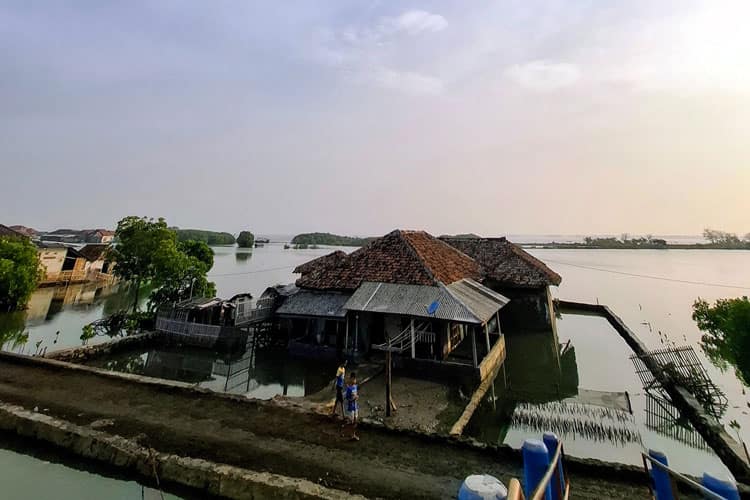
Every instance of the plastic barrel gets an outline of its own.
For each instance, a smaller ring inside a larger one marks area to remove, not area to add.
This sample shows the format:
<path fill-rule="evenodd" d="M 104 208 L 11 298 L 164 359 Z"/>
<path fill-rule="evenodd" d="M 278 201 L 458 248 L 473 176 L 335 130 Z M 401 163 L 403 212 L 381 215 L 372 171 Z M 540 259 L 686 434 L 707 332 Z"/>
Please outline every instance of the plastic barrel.
<path fill-rule="evenodd" d="M 651 463 L 651 476 L 654 484 L 655 496 L 656 500 L 671 500 L 674 498 L 672 492 L 671 481 L 668 472 Z M 666 455 L 660 451 L 650 450 L 648 451 L 649 456 L 663 465 L 668 465 L 668 461 Z"/>
<path fill-rule="evenodd" d="M 536 439 L 528 439 L 523 442 L 522 450 L 524 477 L 524 495 L 528 498 L 530 498 L 543 477 L 549 465 L 549 457 L 548 450 L 543 441 Z M 545 493 L 545 500 L 552 500 L 550 484 L 548 484 Z"/>
<path fill-rule="evenodd" d="M 553 483 L 555 479 L 554 472 L 550 483 L 551 485 L 551 492 L 553 500 L 561 500 L 564 491 L 565 481 L 562 460 L 562 455 L 558 460 L 558 467 L 560 487 L 559 490 Z M 550 462 L 551 463 L 557 448 L 559 440 L 555 433 L 551 432 L 545 432 L 543 435 L 543 441 L 547 449 Z"/>
<path fill-rule="evenodd" d="M 505 486 L 496 478 L 490 475 L 471 475 L 466 478 L 459 489 L 458 500 L 506 500 L 508 492 Z"/>
<path fill-rule="evenodd" d="M 723 497 L 728 500 L 739 500 L 740 496 L 735 482 L 727 478 L 721 478 L 710 474 L 707 472 L 703 474 L 702 481 L 702 485 L 709 490 Z"/>

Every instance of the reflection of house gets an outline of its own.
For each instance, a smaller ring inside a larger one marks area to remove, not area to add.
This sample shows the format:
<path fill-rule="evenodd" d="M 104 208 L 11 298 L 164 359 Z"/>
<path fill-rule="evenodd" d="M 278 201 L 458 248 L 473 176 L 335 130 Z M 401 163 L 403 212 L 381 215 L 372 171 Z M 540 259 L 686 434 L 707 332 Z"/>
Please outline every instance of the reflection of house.
<path fill-rule="evenodd" d="M 561 277 L 549 268 L 541 261 L 504 238 L 442 238 L 448 243 L 473 259 L 481 266 L 481 280 L 484 285 L 511 299 L 510 304 L 504 310 L 501 320 L 503 331 L 547 331 L 551 328 L 555 331 L 555 319 L 549 287 L 560 285 Z"/>
<path fill-rule="evenodd" d="M 74 283 L 86 281 L 86 269 L 87 259 L 78 251 L 74 248 L 63 245 L 59 243 L 37 242 L 37 246 L 41 265 L 45 274 L 39 284 L 46 285 L 64 283 Z"/>
<path fill-rule="evenodd" d="M 404 365 L 439 370 L 446 367 L 485 378 L 504 360 L 504 343 L 497 320 L 499 310 L 507 303 L 507 299 L 474 280 L 480 278 L 480 267 L 476 262 L 451 246 L 425 232 L 396 230 L 347 255 L 342 252 L 335 252 L 302 265 L 294 271 L 302 275 L 296 283 L 300 290 L 286 299 L 276 312 L 279 317 L 297 319 L 293 334 L 299 336 L 291 346 L 306 345 L 318 348 L 339 349 L 356 356 L 373 349 L 394 351 Z"/>
<path fill-rule="evenodd" d="M 90 281 L 105 280 L 109 280 L 113 279 L 112 271 L 113 269 L 113 263 L 105 260 L 106 251 L 109 245 L 105 244 L 88 244 L 80 249 L 79 253 L 87 259 L 86 268 L 87 279 Z"/>

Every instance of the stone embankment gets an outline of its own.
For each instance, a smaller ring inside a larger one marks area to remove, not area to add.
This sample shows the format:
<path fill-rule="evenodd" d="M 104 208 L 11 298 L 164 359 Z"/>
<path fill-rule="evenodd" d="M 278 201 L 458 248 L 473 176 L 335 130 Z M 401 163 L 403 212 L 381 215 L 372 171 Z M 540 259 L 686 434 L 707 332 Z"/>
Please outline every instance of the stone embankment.
<path fill-rule="evenodd" d="M 218 394 L 186 384 L 115 373 L 59 361 L 0 353 L 0 427 L 4 431 L 35 439 L 120 467 L 151 481 L 157 475 L 163 482 L 180 484 L 231 498 L 339 498 L 354 495 L 382 498 L 454 498 L 462 479 L 473 473 L 489 473 L 506 482 L 522 475 L 519 453 L 506 446 L 488 446 L 471 440 L 389 429 L 387 425 L 361 425 L 360 441 L 354 442 L 342 435 L 341 423 L 284 400 L 265 402 L 234 395 Z M 570 459 L 568 467 L 576 498 L 642 498 L 648 495 L 644 475 L 637 467 L 619 466 L 595 461 Z"/>

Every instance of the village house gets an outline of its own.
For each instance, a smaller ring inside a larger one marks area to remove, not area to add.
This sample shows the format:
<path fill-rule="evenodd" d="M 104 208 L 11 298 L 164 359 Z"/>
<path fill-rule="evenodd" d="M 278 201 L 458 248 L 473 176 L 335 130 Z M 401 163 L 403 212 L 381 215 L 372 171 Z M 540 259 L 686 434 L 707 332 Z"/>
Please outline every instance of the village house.
<path fill-rule="evenodd" d="M 278 317 L 292 320 L 290 348 L 291 352 L 340 352 L 355 359 L 374 351 L 388 351 L 396 355 L 396 363 L 417 373 L 428 373 L 432 376 L 463 374 L 483 379 L 496 371 L 504 359 L 504 342 L 498 318 L 508 299 L 477 282 L 481 277 L 479 264 L 455 248 L 423 231 L 396 230 L 349 254 L 335 252 L 302 265 L 293 271 L 302 275 L 295 283 L 299 290 L 287 297 L 276 311 Z"/>
<path fill-rule="evenodd" d="M 561 282 L 562 278 L 539 259 L 534 257 L 517 245 L 504 238 L 461 238 L 443 237 L 442 239 L 474 260 L 479 264 L 481 272 L 481 281 L 484 285 L 510 299 L 510 303 L 504 310 L 500 321 L 504 332 L 543 331 L 556 331 L 556 323 L 550 290 L 550 286 L 558 286 Z"/>
<path fill-rule="evenodd" d="M 87 281 L 110 281 L 114 280 L 114 276 L 112 272 L 115 264 L 105 259 L 106 251 L 109 246 L 108 244 L 88 244 L 78 250 L 80 254 L 84 256 L 87 262 L 85 267 L 86 277 Z"/>
<path fill-rule="evenodd" d="M 55 242 L 36 242 L 38 252 L 40 260 L 40 264 L 43 270 L 43 275 L 40 285 L 46 285 L 83 282 L 86 281 L 86 270 L 87 258 L 74 248 Z"/>

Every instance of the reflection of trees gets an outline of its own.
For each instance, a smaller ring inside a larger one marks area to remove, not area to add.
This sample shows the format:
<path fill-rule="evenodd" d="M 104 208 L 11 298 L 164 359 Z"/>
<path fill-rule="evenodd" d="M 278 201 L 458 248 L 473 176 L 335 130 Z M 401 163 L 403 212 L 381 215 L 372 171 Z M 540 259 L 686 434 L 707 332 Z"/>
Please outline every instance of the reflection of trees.
<path fill-rule="evenodd" d="M 16 311 L 14 312 L 0 314 L 0 349 L 7 349 L 14 350 L 24 346 L 28 341 L 29 335 L 25 328 L 25 311 Z"/>
<path fill-rule="evenodd" d="M 750 300 L 746 297 L 730 299 L 720 299 L 712 306 L 706 300 L 698 299 L 693 306 L 693 318 L 704 333 L 701 340 L 701 345 L 706 355 L 712 363 L 721 369 L 725 370 L 732 365 L 738 378 L 746 385 L 750 385 Z"/>
<path fill-rule="evenodd" d="M 109 359 L 101 364 L 102 368 L 114 371 L 121 372 L 139 374 L 143 373 L 145 362 L 143 355 L 135 353 L 137 354 L 133 354 Z"/>
<path fill-rule="evenodd" d="M 253 255 L 252 251 L 245 251 L 237 250 L 235 253 L 235 257 L 237 262 L 245 262 L 251 259 L 252 255 Z"/>
<path fill-rule="evenodd" d="M 103 316 L 108 316 L 121 311 L 127 311 L 133 304 L 135 291 L 135 287 L 131 286 L 127 283 L 120 283 L 116 291 L 104 298 L 103 307 Z M 139 302 L 145 301 L 149 296 L 154 287 L 151 284 L 140 286 L 139 295 Z"/>

